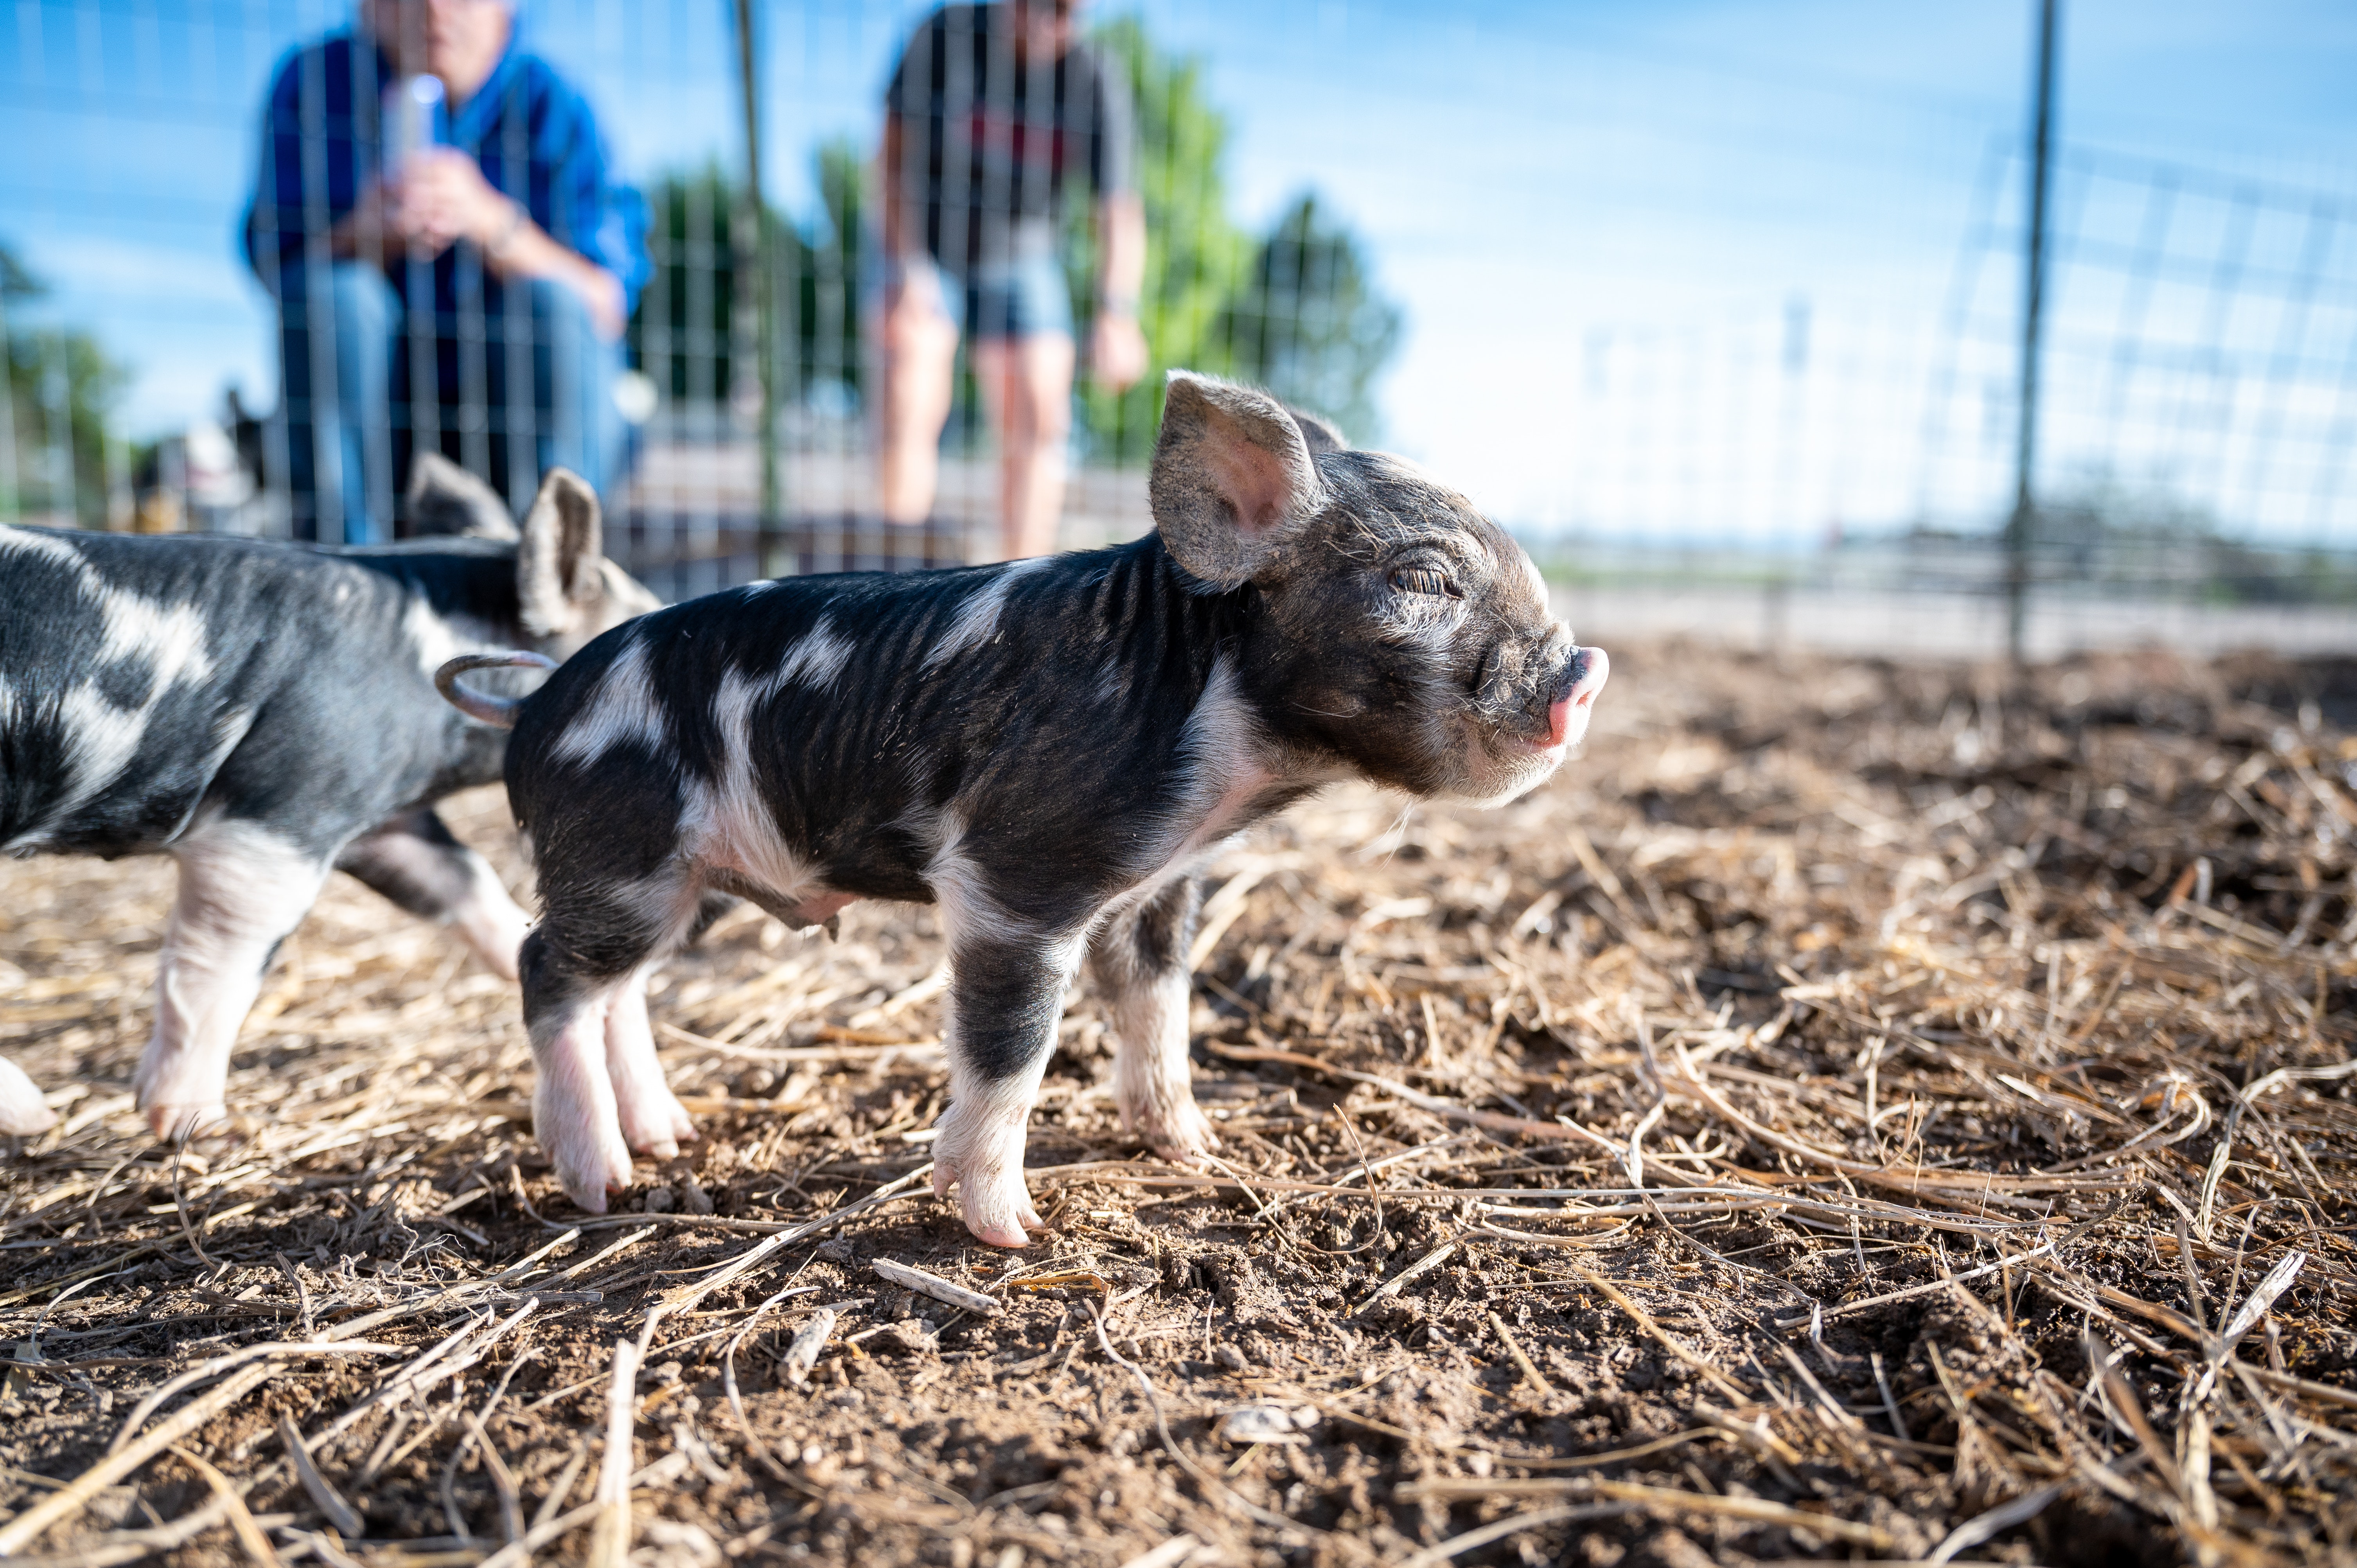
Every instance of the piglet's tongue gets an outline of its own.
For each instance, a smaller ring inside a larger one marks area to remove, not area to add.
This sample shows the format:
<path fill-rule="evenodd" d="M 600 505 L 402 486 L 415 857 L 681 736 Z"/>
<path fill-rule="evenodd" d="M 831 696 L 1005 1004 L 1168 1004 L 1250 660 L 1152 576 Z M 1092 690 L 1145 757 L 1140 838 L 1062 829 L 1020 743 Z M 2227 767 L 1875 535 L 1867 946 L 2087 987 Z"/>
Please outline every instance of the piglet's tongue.
<path fill-rule="evenodd" d="M 1556 700 L 1549 708 L 1550 728 L 1548 741 L 1549 747 L 1564 744 L 1571 704 L 1569 699 Z"/>
<path fill-rule="evenodd" d="M 1609 659 L 1600 647 L 1578 650 L 1572 684 L 1549 706 L 1549 746 L 1563 745 L 1570 725 L 1570 716 L 1574 710 L 1587 708 L 1606 683 L 1609 671 Z"/>

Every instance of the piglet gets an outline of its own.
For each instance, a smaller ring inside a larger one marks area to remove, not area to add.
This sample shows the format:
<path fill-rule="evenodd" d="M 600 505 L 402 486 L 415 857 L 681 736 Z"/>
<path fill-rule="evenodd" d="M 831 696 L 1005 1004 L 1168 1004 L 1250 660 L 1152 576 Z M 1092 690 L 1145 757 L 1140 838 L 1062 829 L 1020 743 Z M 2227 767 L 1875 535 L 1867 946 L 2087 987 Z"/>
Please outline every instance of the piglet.
<path fill-rule="evenodd" d="M 1115 549 L 919 575 L 843 575 L 756 584 L 665 609 L 597 639 L 527 698 L 493 697 L 454 683 L 466 671 L 519 661 L 479 655 L 446 667 L 446 688 L 471 715 L 514 729 L 506 764 L 511 801 L 533 847 L 544 913 L 522 953 L 523 1004 L 537 1068 L 534 1127 L 568 1195 L 594 1213 L 630 1177 L 631 1151 L 669 1157 L 694 1130 L 658 1067 L 643 994 L 648 973 L 693 930 L 711 894 L 744 897 L 796 928 L 820 924 L 859 897 L 938 904 L 949 950 L 950 1101 L 933 1144 L 935 1192 L 956 1191 L 964 1223 L 982 1241 L 1017 1248 L 1039 1223 L 1021 1174 L 1027 1118 L 1053 1045 L 1063 991 L 1084 962 L 1105 997 L 1118 1040 L 1114 1093 L 1125 1124 L 1156 1151 L 1185 1160 L 1215 1146 L 1188 1069 L 1189 954 L 1201 865 L 1236 833 L 1327 784 L 1361 778 L 1424 798 L 1501 804 L 1545 780 L 1584 733 L 1609 661 L 1551 616 L 1545 585 L 1522 547 L 1465 499 L 1399 457 L 1346 448 L 1330 428 L 1246 387 L 1174 371 L 1151 472 L 1155 532 Z"/>
<path fill-rule="evenodd" d="M 599 504 L 586 483 L 562 469 L 549 475 L 519 532 L 486 488 L 434 457 L 406 499 L 414 521 L 464 534 L 382 547 L 325 549 L 224 537 L 114 535 L 0 525 L 0 841 L 5 854 L 169 854 L 178 864 L 178 893 L 160 956 L 154 1030 L 134 1080 L 139 1104 L 157 1136 L 182 1136 L 222 1117 L 230 1054 L 273 952 L 307 913 L 331 869 L 343 869 L 411 912 L 452 925 L 489 966 L 512 978 L 527 922 L 487 864 L 456 839 L 432 808 L 446 794 L 499 779 L 506 736 L 464 721 L 436 695 L 436 669 L 467 649 L 525 647 L 555 659 L 661 601 L 601 555 Z M 0 1066 L 0 1133 L 38 1133 L 55 1122 L 36 1087 L 13 1063 Z"/>

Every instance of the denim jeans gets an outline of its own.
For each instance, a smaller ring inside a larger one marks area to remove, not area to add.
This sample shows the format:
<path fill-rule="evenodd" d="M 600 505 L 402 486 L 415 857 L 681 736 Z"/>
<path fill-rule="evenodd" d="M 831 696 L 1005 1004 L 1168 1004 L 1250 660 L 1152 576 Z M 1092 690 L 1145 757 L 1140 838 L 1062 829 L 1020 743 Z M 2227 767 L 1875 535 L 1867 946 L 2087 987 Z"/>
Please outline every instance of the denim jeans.
<path fill-rule="evenodd" d="M 579 295 L 562 285 L 537 279 L 521 286 L 523 308 L 490 307 L 468 321 L 412 321 L 397 292 L 375 265 L 353 262 L 297 274 L 281 298 L 282 393 L 294 537 L 324 542 L 378 543 L 393 538 L 394 499 L 415 451 L 435 448 L 479 474 L 521 510 L 544 473 L 554 466 L 574 469 L 604 493 L 620 478 L 627 435 L 611 394 L 622 364 L 622 345 L 601 340 Z"/>

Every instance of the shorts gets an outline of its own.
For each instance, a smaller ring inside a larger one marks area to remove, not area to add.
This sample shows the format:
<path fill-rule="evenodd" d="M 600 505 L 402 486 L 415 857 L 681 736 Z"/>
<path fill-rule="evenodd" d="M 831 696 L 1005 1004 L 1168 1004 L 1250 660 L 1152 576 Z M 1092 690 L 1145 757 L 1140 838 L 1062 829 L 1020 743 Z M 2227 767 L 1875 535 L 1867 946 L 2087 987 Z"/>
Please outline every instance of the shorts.
<path fill-rule="evenodd" d="M 1016 339 L 1045 336 L 1073 336 L 1070 287 L 1054 256 L 1043 255 L 1007 262 L 983 263 L 963 275 L 930 261 L 885 264 L 879 296 L 887 301 L 923 272 L 931 274 L 943 316 L 966 337 L 982 339 Z"/>

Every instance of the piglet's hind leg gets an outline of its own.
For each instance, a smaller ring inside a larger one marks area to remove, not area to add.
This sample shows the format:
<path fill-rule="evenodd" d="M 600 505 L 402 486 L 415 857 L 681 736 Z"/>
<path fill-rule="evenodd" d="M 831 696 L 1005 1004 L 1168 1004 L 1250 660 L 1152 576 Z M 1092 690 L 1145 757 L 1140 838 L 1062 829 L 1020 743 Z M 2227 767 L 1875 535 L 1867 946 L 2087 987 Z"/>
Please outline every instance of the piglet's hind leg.
<path fill-rule="evenodd" d="M 526 1019 L 536 1069 L 533 1101 L 534 1133 L 568 1197 L 588 1213 L 605 1213 L 609 1191 L 628 1187 L 631 1175 L 630 1152 L 623 1135 L 607 1057 L 608 1015 L 623 982 L 586 984 L 554 974 L 537 934 L 525 941 L 522 951 Z"/>
<path fill-rule="evenodd" d="M 237 1035 L 259 992 L 264 970 L 279 942 L 299 923 L 316 897 L 326 873 L 326 865 L 253 823 L 218 820 L 191 833 L 177 849 L 178 887 L 159 963 L 155 1030 L 134 1079 L 138 1104 L 157 1137 L 181 1138 L 224 1117 L 226 1077 Z"/>
<path fill-rule="evenodd" d="M 694 1139 L 694 1122 L 668 1088 L 653 1044 L 644 995 L 645 970 L 637 971 L 612 993 L 606 1018 L 606 1058 L 622 1135 L 630 1149 L 664 1160 L 677 1155 L 679 1144 Z"/>
<path fill-rule="evenodd" d="M 1135 914 L 1110 921 L 1091 945 L 1090 972 L 1111 1013 L 1117 1046 L 1114 1071 L 1115 1098 L 1125 1126 L 1164 1158 L 1190 1162 L 1218 1147 L 1218 1142 L 1194 1098 L 1188 1051 L 1191 983 L 1187 962 L 1196 913 L 1196 884 L 1189 878 L 1166 888 Z"/>

